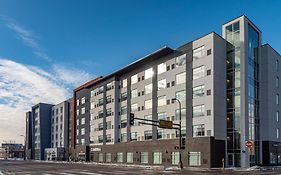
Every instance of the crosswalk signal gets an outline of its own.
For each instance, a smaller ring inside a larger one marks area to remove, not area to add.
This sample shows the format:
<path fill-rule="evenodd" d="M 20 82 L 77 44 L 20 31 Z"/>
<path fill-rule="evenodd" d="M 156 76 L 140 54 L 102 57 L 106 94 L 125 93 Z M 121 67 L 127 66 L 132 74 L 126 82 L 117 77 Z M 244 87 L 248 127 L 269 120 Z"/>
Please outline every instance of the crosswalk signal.
<path fill-rule="evenodd" d="M 134 125 L 134 114 L 132 113 L 130 113 L 130 124 L 131 126 Z"/>

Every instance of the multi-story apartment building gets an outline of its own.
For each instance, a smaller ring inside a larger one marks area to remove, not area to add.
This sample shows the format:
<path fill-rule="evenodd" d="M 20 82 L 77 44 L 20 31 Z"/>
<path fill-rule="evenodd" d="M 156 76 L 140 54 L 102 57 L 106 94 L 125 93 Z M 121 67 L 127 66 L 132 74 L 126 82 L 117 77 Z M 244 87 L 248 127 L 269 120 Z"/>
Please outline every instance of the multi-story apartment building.
<path fill-rule="evenodd" d="M 212 32 L 175 49 L 165 47 L 105 77 L 96 79 L 79 87 L 74 90 L 73 140 L 74 150 L 73 156 L 82 158 L 88 161 L 164 165 L 177 165 L 179 161 L 178 138 L 180 133 L 173 129 L 162 129 L 155 126 L 141 124 L 136 120 L 132 127 L 129 123 L 130 112 L 138 118 L 157 120 L 164 119 L 179 124 L 179 103 L 172 99 L 176 98 L 180 101 L 182 118 L 182 136 L 186 138 L 186 147 L 182 152 L 182 159 L 184 166 L 221 167 L 223 161 L 227 167 L 248 167 L 255 164 L 274 165 L 281 164 L 280 111 L 279 96 L 280 92 L 279 83 L 280 72 L 279 67 L 280 55 L 267 44 L 261 45 L 261 31 L 244 15 L 226 23 L 222 27 L 222 36 Z M 246 143 L 252 143 L 252 149 L 247 148 Z"/>
<path fill-rule="evenodd" d="M 89 161 L 90 129 L 90 91 L 89 87 L 102 77 L 99 77 L 78 87 L 73 90 L 73 102 L 72 117 L 73 115 L 72 122 L 72 145 L 70 150 L 71 154 L 70 159 L 73 160 L 84 160 Z"/>
<path fill-rule="evenodd" d="M 68 159 L 68 155 L 69 133 L 69 117 L 70 107 L 69 100 L 58 104 L 52 107 L 51 126 L 51 148 L 46 148 L 45 151 L 45 159 L 48 160 L 66 160 Z"/>
<path fill-rule="evenodd" d="M 53 106 L 52 104 L 51 104 L 40 103 L 32 107 L 31 116 L 31 121 L 29 120 L 31 123 L 32 129 L 27 131 L 29 132 L 25 135 L 32 136 L 31 141 L 32 146 L 31 147 L 32 159 L 39 160 L 44 160 L 44 152 L 45 148 L 50 148 L 51 144 L 51 110 Z M 26 145 L 28 145 L 31 143 L 27 143 L 30 141 L 28 138 Z"/>
<path fill-rule="evenodd" d="M 33 156 L 32 151 L 33 151 L 32 146 L 32 114 L 29 110 L 27 113 L 26 111 L 26 127 L 25 144 L 25 159 L 28 160 L 33 159 L 32 154 Z"/>

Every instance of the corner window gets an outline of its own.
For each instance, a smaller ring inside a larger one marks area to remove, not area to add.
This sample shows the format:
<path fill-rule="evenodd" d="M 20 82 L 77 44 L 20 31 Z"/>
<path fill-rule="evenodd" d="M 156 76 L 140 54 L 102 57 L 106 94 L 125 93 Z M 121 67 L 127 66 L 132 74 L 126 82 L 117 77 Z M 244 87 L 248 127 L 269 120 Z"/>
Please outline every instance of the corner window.
<path fill-rule="evenodd" d="M 202 46 L 193 50 L 193 61 L 194 61 L 204 56 L 204 50 L 205 52 L 204 46 Z"/>
<path fill-rule="evenodd" d="M 166 63 L 162 63 L 157 66 L 158 70 L 158 74 L 160 74 L 166 72 Z"/>
<path fill-rule="evenodd" d="M 153 68 L 148 68 L 150 69 L 145 70 L 145 79 L 148 79 L 152 77 L 154 72 L 153 73 Z"/>
<path fill-rule="evenodd" d="M 153 93 L 152 92 L 152 84 L 149 84 L 145 86 L 145 94 Z"/>
<path fill-rule="evenodd" d="M 183 55 L 176 57 L 176 64 L 177 68 L 179 66 L 181 66 L 186 64 L 186 54 L 183 54 Z"/>
<path fill-rule="evenodd" d="M 127 87 L 127 79 L 123 79 L 125 80 L 122 80 L 122 87 L 124 87 L 122 88 Z"/>
<path fill-rule="evenodd" d="M 134 84 L 138 82 L 138 75 L 136 74 L 137 75 L 133 75 L 131 78 L 131 84 Z"/>

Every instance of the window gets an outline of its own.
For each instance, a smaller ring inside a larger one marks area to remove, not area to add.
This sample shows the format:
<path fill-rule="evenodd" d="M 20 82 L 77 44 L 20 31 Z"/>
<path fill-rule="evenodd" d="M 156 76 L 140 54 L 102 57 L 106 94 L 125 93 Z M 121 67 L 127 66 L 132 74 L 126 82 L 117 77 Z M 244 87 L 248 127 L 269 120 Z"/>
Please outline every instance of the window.
<path fill-rule="evenodd" d="M 90 109 L 94 109 L 95 108 L 95 104 L 96 103 L 92 102 L 90 104 Z"/>
<path fill-rule="evenodd" d="M 127 115 L 127 106 L 122 106 L 121 109 L 121 115 Z"/>
<path fill-rule="evenodd" d="M 136 141 L 137 139 L 137 132 L 131 132 L 131 141 Z"/>
<path fill-rule="evenodd" d="M 145 86 L 145 94 L 153 93 L 152 92 L 152 84 L 149 84 Z"/>
<path fill-rule="evenodd" d="M 79 102 L 80 102 L 78 98 L 76 101 L 76 105 L 79 106 L 80 105 Z"/>
<path fill-rule="evenodd" d="M 193 117 L 204 116 L 205 109 L 205 105 L 196 105 L 198 106 L 194 106 L 193 109 Z"/>
<path fill-rule="evenodd" d="M 276 138 L 279 139 L 280 138 L 279 135 L 279 128 L 277 128 L 276 133 Z"/>
<path fill-rule="evenodd" d="M 148 79 L 152 77 L 154 72 L 153 73 L 153 68 L 148 68 L 150 69 L 145 70 L 145 79 Z"/>
<path fill-rule="evenodd" d="M 153 154 L 153 158 L 154 164 L 162 164 L 162 152 L 154 152 Z"/>
<path fill-rule="evenodd" d="M 134 84 L 138 82 L 138 75 L 136 74 L 137 75 L 133 75 L 131 78 L 131 84 Z"/>
<path fill-rule="evenodd" d="M 165 120 L 167 116 L 166 112 L 161 112 L 157 114 L 158 120 Z"/>
<path fill-rule="evenodd" d="M 189 152 L 189 165 L 192 166 L 201 166 L 201 152 Z"/>
<path fill-rule="evenodd" d="M 148 115 L 144 116 L 144 119 L 148 120 L 152 120 L 152 115 Z M 147 121 L 145 122 L 152 123 L 148 121 Z"/>
<path fill-rule="evenodd" d="M 279 111 L 277 111 L 276 114 L 276 121 L 279 122 Z"/>
<path fill-rule="evenodd" d="M 127 87 L 127 79 L 123 79 L 125 80 L 122 80 L 122 87 L 124 87 L 122 88 Z"/>
<path fill-rule="evenodd" d="M 102 86 L 100 87 L 99 88 L 99 93 L 102 93 L 104 91 L 104 87 Z"/>
<path fill-rule="evenodd" d="M 106 153 L 106 162 L 111 162 L 111 153 Z"/>
<path fill-rule="evenodd" d="M 157 68 L 158 68 L 158 74 L 160 74 L 166 72 L 166 63 L 163 63 L 159 64 Z"/>
<path fill-rule="evenodd" d="M 279 102 L 279 94 L 276 94 L 276 103 L 278 106 Z"/>
<path fill-rule="evenodd" d="M 93 90 L 89 93 L 91 93 L 91 97 L 93 97 L 95 95 L 95 91 Z"/>
<path fill-rule="evenodd" d="M 107 117 L 112 115 L 111 108 L 107 108 L 109 109 L 106 109 L 106 115 Z"/>
<path fill-rule="evenodd" d="M 106 123 L 106 127 L 107 131 L 109 129 L 111 129 L 111 121 L 107 121 Z"/>
<path fill-rule="evenodd" d="M 179 163 L 179 152 L 172 152 L 172 165 L 178 165 Z"/>
<path fill-rule="evenodd" d="M 196 137 L 205 136 L 205 131 L 204 124 L 199 124 L 201 125 L 193 125 L 193 137 Z"/>
<path fill-rule="evenodd" d="M 158 83 L 158 90 L 165 89 L 166 87 L 166 79 L 161 79 L 163 80 L 159 80 Z"/>
<path fill-rule="evenodd" d="M 85 108 L 84 106 L 81 110 L 81 114 L 85 114 Z"/>
<path fill-rule="evenodd" d="M 166 102 L 166 96 L 160 96 L 162 97 L 158 97 L 158 106 L 162 106 L 166 105 L 167 100 Z"/>
<path fill-rule="evenodd" d="M 177 99 L 181 101 L 185 101 L 186 99 L 186 91 L 184 90 L 182 91 L 176 92 L 175 96 L 176 98 Z"/>
<path fill-rule="evenodd" d="M 138 96 L 138 92 L 137 89 L 135 89 L 131 91 L 131 98 L 134 98 Z"/>
<path fill-rule="evenodd" d="M 85 118 L 81 118 L 81 124 L 85 124 Z"/>
<path fill-rule="evenodd" d="M 186 120 L 186 109 L 181 109 L 181 120 Z M 178 108 L 175 112 L 175 120 L 179 120 L 180 119 L 179 114 L 180 110 Z"/>
<path fill-rule="evenodd" d="M 123 119 L 122 121 L 121 119 L 121 128 L 125 128 L 127 125 L 127 119 Z"/>
<path fill-rule="evenodd" d="M 79 129 L 76 130 L 76 135 L 79 136 Z"/>
<path fill-rule="evenodd" d="M 81 145 L 85 145 L 85 139 L 83 137 L 81 140 Z"/>
<path fill-rule="evenodd" d="M 81 128 L 81 135 L 85 135 L 85 128 Z"/>
<path fill-rule="evenodd" d="M 127 99 L 127 92 L 123 92 L 121 95 L 121 101 L 123 101 Z"/>
<path fill-rule="evenodd" d="M 186 54 L 183 54 L 183 55 L 176 57 L 176 64 L 177 68 L 179 66 L 181 66 L 186 64 Z"/>
<path fill-rule="evenodd" d="M 98 136 L 98 143 L 103 143 L 103 135 L 99 135 L 101 136 Z"/>
<path fill-rule="evenodd" d="M 81 100 L 81 104 L 84 104 L 85 102 L 85 98 L 84 96 Z"/>
<path fill-rule="evenodd" d="M 98 130 L 100 130 L 98 131 L 103 130 L 103 123 L 99 123 L 98 126 Z"/>
<path fill-rule="evenodd" d="M 207 51 L 207 55 L 211 55 L 212 51 L 213 50 L 209 49 Z"/>
<path fill-rule="evenodd" d="M 279 88 L 279 77 L 276 77 L 276 88 Z"/>
<path fill-rule="evenodd" d="M 204 46 L 202 46 L 193 50 L 193 61 L 198 59 L 204 56 Z"/>
<path fill-rule="evenodd" d="M 141 152 L 141 163 L 143 164 L 147 164 L 148 162 L 148 152 Z"/>
<path fill-rule="evenodd" d="M 138 104 L 136 102 L 135 104 L 131 104 L 131 111 L 134 112 L 138 110 Z"/>
<path fill-rule="evenodd" d="M 186 72 L 182 72 L 184 73 L 177 74 L 176 77 L 176 84 L 181 84 L 186 82 Z"/>
<path fill-rule="evenodd" d="M 78 117 L 79 113 L 79 109 L 78 108 L 76 114 Z"/>
<path fill-rule="evenodd" d="M 79 119 L 77 119 L 76 124 L 78 127 L 79 123 Z"/>
<path fill-rule="evenodd" d="M 152 131 L 150 130 L 146 131 L 144 131 L 144 134 L 145 140 L 151 140 L 152 138 Z"/>
<path fill-rule="evenodd" d="M 103 162 L 103 153 L 99 153 L 99 162 Z"/>
<path fill-rule="evenodd" d="M 127 133 L 122 133 L 121 136 L 121 142 L 127 142 Z"/>
<path fill-rule="evenodd" d="M 122 152 L 118 152 L 117 155 L 117 161 L 118 163 L 122 163 L 123 161 L 123 153 Z"/>
<path fill-rule="evenodd" d="M 147 100 L 143 103 L 145 103 L 145 109 L 151 109 L 152 107 L 152 99 L 148 100 Z"/>
<path fill-rule="evenodd" d="M 204 75 L 205 70 L 205 66 L 199 66 L 201 67 L 194 68 L 193 71 L 193 80 L 194 80 L 204 77 L 205 73 Z"/>
<path fill-rule="evenodd" d="M 193 87 L 193 98 L 195 98 L 202 97 L 204 94 L 204 90 L 205 86 L 204 85 L 200 85 L 200 86 Z"/>
<path fill-rule="evenodd" d="M 98 105 L 100 106 L 103 105 L 103 98 L 100 98 L 98 101 Z"/>
<path fill-rule="evenodd" d="M 166 137 L 166 132 L 165 131 L 167 130 L 163 129 L 158 129 L 157 132 L 157 139 L 165 139 Z"/>
<path fill-rule="evenodd" d="M 133 163 L 133 153 L 131 152 L 127 152 L 127 163 Z"/>
<path fill-rule="evenodd" d="M 111 90 L 112 88 L 112 83 L 113 85 L 112 81 L 111 83 L 106 84 L 106 88 L 107 90 Z"/>
<path fill-rule="evenodd" d="M 109 96 L 106 96 L 106 103 L 111 103 L 112 102 L 112 98 L 110 94 Z"/>

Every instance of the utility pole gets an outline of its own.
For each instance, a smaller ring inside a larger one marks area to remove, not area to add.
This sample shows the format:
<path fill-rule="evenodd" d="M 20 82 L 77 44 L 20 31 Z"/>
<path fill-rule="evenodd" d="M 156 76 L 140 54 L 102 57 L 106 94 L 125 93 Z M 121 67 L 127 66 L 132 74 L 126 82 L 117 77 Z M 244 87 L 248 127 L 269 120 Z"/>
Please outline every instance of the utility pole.
<path fill-rule="evenodd" d="M 182 141 L 181 126 L 181 103 L 179 99 L 175 98 L 174 98 L 171 100 L 177 101 L 179 104 L 179 150 L 180 148 L 179 153 L 179 168 L 183 169 L 181 168 L 183 168 L 182 157 Z"/>

